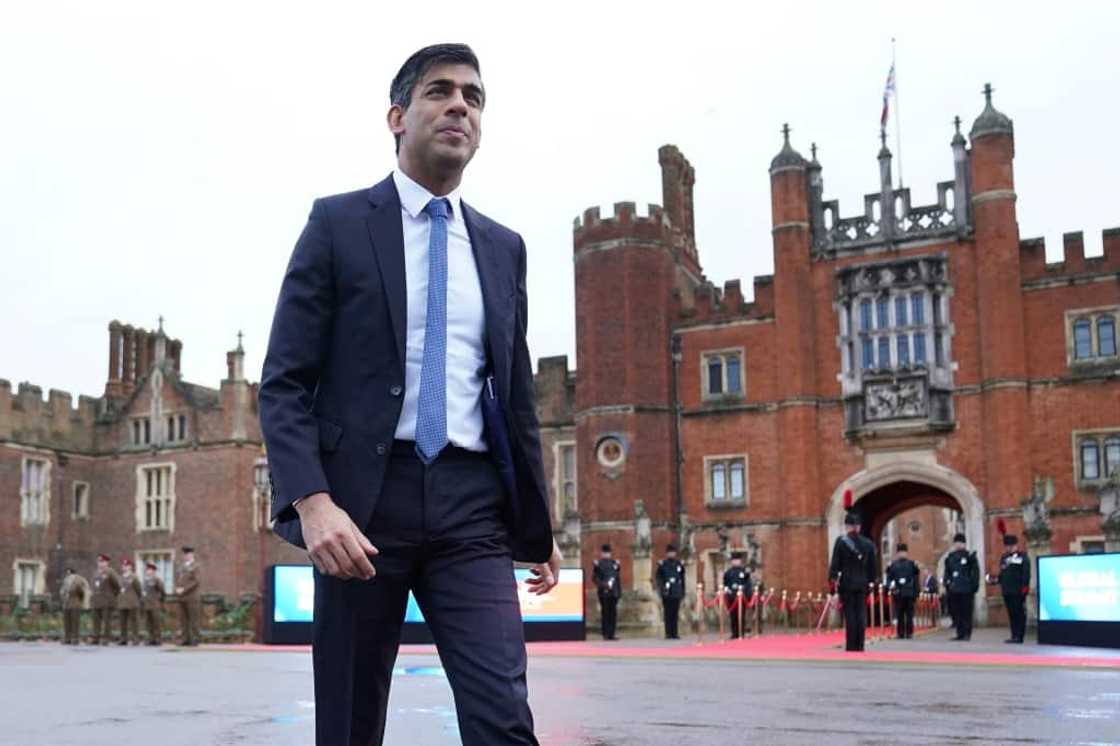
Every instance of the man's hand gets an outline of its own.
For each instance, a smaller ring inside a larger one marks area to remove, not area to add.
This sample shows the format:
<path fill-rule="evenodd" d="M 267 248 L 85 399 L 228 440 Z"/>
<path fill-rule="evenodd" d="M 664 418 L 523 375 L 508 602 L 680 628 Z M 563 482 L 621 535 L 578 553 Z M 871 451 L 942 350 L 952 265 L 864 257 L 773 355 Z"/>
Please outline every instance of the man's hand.
<path fill-rule="evenodd" d="M 344 579 L 372 579 L 376 571 L 368 557 L 377 555 L 378 551 L 352 521 L 346 512 L 335 505 L 327 493 L 319 492 L 302 499 L 295 505 L 301 520 L 303 538 L 314 566 L 324 574 Z"/>
<path fill-rule="evenodd" d="M 558 583 L 562 555 L 558 546 L 554 540 L 552 555 L 546 563 L 531 565 L 530 570 L 534 577 L 529 578 L 526 583 L 529 587 L 529 593 L 537 595 L 544 595 L 551 591 Z"/>

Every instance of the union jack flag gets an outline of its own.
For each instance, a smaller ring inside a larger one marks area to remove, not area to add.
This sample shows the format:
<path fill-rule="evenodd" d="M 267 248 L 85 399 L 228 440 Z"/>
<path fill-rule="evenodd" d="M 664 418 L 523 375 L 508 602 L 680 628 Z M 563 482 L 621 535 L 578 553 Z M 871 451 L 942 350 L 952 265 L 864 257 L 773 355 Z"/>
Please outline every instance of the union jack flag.
<path fill-rule="evenodd" d="M 896 82 L 895 75 L 895 66 L 893 61 L 887 77 L 883 95 L 883 103 L 881 115 L 881 130 L 885 130 L 887 125 L 889 113 L 889 97 L 895 93 Z"/>

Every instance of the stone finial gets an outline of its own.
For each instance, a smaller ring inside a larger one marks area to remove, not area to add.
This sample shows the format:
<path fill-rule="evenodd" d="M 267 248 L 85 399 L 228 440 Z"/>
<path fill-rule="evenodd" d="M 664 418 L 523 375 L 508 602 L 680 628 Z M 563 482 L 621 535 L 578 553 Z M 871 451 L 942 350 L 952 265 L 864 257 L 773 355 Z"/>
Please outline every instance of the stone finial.
<path fill-rule="evenodd" d="M 993 89 L 990 83 L 986 83 L 983 92 L 986 103 L 985 108 L 978 118 L 974 122 L 970 132 L 970 138 L 974 140 L 983 135 L 999 133 L 1013 135 L 1013 123 L 1009 117 L 995 109 L 992 104 L 992 97 Z"/>
<path fill-rule="evenodd" d="M 961 132 L 961 125 L 962 121 L 960 116 L 955 116 L 953 120 L 955 131 L 955 133 L 951 141 L 951 145 L 956 146 L 960 145 L 962 146 L 966 144 L 966 141 Z"/>
<path fill-rule="evenodd" d="M 771 163 L 770 170 L 773 171 L 781 168 L 792 167 L 804 167 L 806 163 L 805 159 L 795 150 L 791 147 L 790 136 L 791 129 L 787 122 L 782 126 L 783 142 L 783 146 L 780 152 L 774 158 Z"/>
<path fill-rule="evenodd" d="M 240 353 L 244 353 L 243 344 L 243 333 L 240 329 L 237 334 L 238 343 L 237 346 L 236 351 Z"/>

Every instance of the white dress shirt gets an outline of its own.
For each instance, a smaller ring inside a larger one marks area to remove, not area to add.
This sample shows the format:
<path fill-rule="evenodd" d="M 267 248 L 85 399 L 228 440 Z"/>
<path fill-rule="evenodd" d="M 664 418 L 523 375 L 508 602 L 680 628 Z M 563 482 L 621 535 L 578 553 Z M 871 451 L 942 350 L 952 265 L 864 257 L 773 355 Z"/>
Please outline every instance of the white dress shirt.
<path fill-rule="evenodd" d="M 447 265 L 446 394 L 448 439 L 451 444 L 473 451 L 486 451 L 480 400 L 486 363 L 485 340 L 485 316 L 481 286 L 457 188 L 445 197 L 451 204 L 451 215 L 448 221 Z M 407 306 L 405 384 L 403 405 L 395 436 L 399 440 L 415 440 L 418 400 L 423 359 L 427 311 L 430 218 L 422 211 L 434 195 L 398 169 L 394 170 L 393 177 L 401 202 Z"/>

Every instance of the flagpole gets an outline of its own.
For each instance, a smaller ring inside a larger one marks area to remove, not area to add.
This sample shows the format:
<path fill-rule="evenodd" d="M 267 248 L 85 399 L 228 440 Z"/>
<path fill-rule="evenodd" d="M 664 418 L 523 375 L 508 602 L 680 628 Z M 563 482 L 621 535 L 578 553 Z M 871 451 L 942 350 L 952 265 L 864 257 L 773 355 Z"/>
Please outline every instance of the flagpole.
<path fill-rule="evenodd" d="M 896 62 L 895 39 L 896 38 L 892 37 L 892 68 L 895 74 L 894 91 L 896 131 L 896 148 L 898 152 L 899 190 L 901 190 L 904 184 L 903 177 L 903 166 L 901 142 L 901 111 L 899 102 L 898 87 L 898 79 Z"/>

